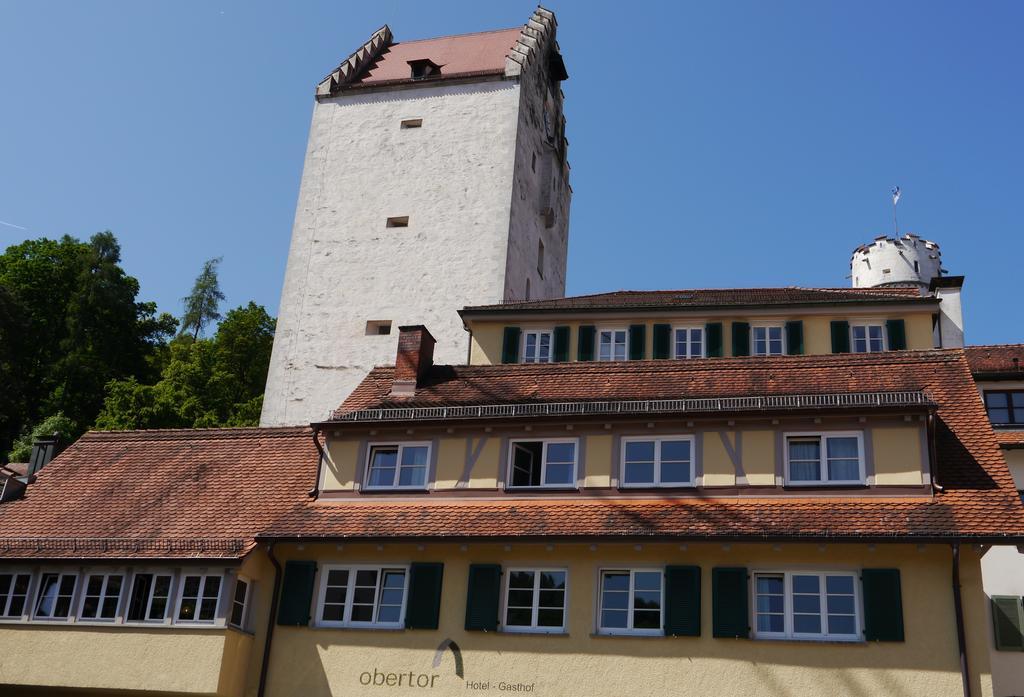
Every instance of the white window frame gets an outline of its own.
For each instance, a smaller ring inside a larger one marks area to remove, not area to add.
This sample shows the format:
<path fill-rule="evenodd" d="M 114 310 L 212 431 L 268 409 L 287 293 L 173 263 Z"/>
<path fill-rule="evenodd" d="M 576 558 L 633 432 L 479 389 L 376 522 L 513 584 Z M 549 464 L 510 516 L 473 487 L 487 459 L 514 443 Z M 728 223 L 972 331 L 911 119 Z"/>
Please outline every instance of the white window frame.
<path fill-rule="evenodd" d="M 839 486 L 862 485 L 866 484 L 866 473 L 863 431 L 813 431 L 809 432 L 787 432 L 783 434 L 784 457 L 785 463 L 785 486 Z M 827 438 L 846 438 L 856 437 L 858 445 L 858 466 L 859 478 L 855 480 L 828 480 Z M 821 441 L 820 450 L 820 470 L 821 478 L 813 481 L 805 480 L 792 480 L 790 470 L 790 450 L 789 443 L 791 438 L 813 438 L 818 437 Z"/>
<path fill-rule="evenodd" d="M 432 451 L 432 443 L 428 441 L 382 441 L 367 443 L 362 489 L 373 491 L 400 490 L 426 490 L 430 483 L 430 471 Z M 426 471 L 424 475 L 424 483 L 420 485 L 399 485 L 402 467 L 401 466 L 403 452 L 406 447 L 426 447 Z M 372 457 L 375 448 L 398 448 L 393 485 L 370 485 Z"/>
<path fill-rule="evenodd" d="M 849 333 L 850 349 L 851 353 L 871 353 L 884 352 L 889 350 L 888 345 L 887 327 L 884 320 L 870 319 L 850 320 Z M 871 351 L 869 331 L 870 327 L 878 327 L 880 330 L 882 345 L 881 351 Z M 854 332 L 856 328 L 865 328 L 865 334 L 866 350 L 862 352 L 856 351 L 856 340 L 854 336 Z"/>
<path fill-rule="evenodd" d="M 625 337 L 624 344 L 624 355 L 621 361 L 629 361 L 629 356 L 630 340 L 628 327 L 602 327 L 597 330 L 596 335 L 596 352 L 595 359 L 600 362 L 614 362 L 620 360 L 614 357 L 614 348 L 616 344 L 614 340 L 614 333 L 623 332 Z M 607 359 L 601 358 L 601 336 L 602 332 L 613 332 L 610 355 Z"/>
<path fill-rule="evenodd" d="M 687 325 L 672 326 L 671 342 L 672 340 L 672 354 L 675 359 L 683 359 L 702 358 L 706 357 L 706 335 L 705 326 Z M 693 355 L 689 332 L 696 330 L 701 333 L 701 350 L 699 355 Z M 686 344 L 688 355 L 684 356 L 679 355 L 678 350 L 677 332 L 686 330 L 687 334 Z"/>
<path fill-rule="evenodd" d="M 38 575 L 37 581 L 34 585 L 32 605 L 30 616 L 33 621 L 44 622 L 66 623 L 75 621 L 77 615 L 76 610 L 78 600 L 81 589 L 81 575 L 77 569 L 65 568 L 45 568 Z M 72 591 L 67 617 L 50 617 L 40 616 L 38 611 L 44 576 L 56 573 L 58 577 L 58 588 L 64 576 L 71 576 L 75 578 L 75 585 Z"/>
<path fill-rule="evenodd" d="M 860 571 L 845 569 L 788 569 L 758 569 L 751 572 L 751 598 L 750 602 L 752 635 L 756 639 L 767 639 L 797 641 L 839 642 L 857 643 L 864 642 L 864 615 L 863 611 L 860 575 Z M 853 578 L 855 633 L 850 635 L 834 634 L 827 633 L 828 612 L 827 607 L 826 576 L 844 576 Z M 820 616 L 824 632 L 818 634 L 794 632 L 792 576 L 819 576 Z M 779 576 L 783 576 L 784 632 L 759 631 L 757 619 L 757 576 Z"/>
<path fill-rule="evenodd" d="M 693 435 L 680 434 L 676 435 L 642 436 L 630 436 L 621 438 L 620 456 L 619 483 L 620 488 L 679 488 L 696 486 L 696 470 L 695 439 Z M 663 441 L 688 441 L 690 448 L 690 478 L 688 482 L 680 483 L 661 483 L 661 448 Z M 655 442 L 654 477 L 654 483 L 629 483 L 625 482 L 626 466 L 626 450 L 627 444 L 636 442 Z"/>
<path fill-rule="evenodd" d="M 12 575 L 11 587 L 5 602 L 0 607 L 0 622 L 21 622 L 30 617 L 34 614 L 34 597 L 36 593 L 36 583 L 39 576 L 30 569 L 22 568 L 3 569 L 2 573 Z M 17 615 L 8 615 L 13 597 L 14 585 L 18 576 L 28 576 L 28 584 L 24 602 L 21 613 Z"/>
<path fill-rule="evenodd" d="M 569 572 L 567 567 L 527 566 L 520 565 L 503 570 L 501 613 L 501 631 L 513 633 L 552 634 L 565 634 L 567 630 L 567 624 L 569 608 Z M 540 590 L 540 575 L 545 572 L 552 573 L 556 572 L 565 574 L 565 587 L 563 591 L 562 625 L 558 627 L 538 626 Z M 535 574 L 533 591 L 531 625 L 506 625 L 511 574 L 515 572 L 529 572 Z"/>
<path fill-rule="evenodd" d="M 228 603 L 228 611 L 225 618 L 227 625 L 244 631 L 247 627 L 253 589 L 253 581 L 247 576 L 238 574 L 234 576 L 234 581 Z M 242 603 L 241 621 L 235 624 L 232 620 L 235 606 L 238 601 L 236 599 L 236 594 L 239 582 L 245 584 L 245 593 Z"/>
<path fill-rule="evenodd" d="M 220 618 L 220 612 L 224 597 L 226 575 L 222 570 L 218 571 L 182 569 L 179 573 L 172 620 L 174 625 L 207 625 L 216 624 Z M 181 606 L 184 599 L 184 589 L 187 578 L 193 576 L 201 577 L 201 581 L 196 598 L 196 616 L 192 619 L 180 619 Z M 199 618 L 207 582 L 212 576 L 220 579 L 213 618 L 204 620 Z"/>
<path fill-rule="evenodd" d="M 177 613 L 176 606 L 176 597 L 180 573 L 178 569 L 144 567 L 132 570 L 129 576 L 127 594 L 123 604 L 123 616 L 125 624 L 136 626 L 141 625 L 159 626 L 171 624 Z M 143 619 L 135 620 L 128 618 L 131 606 L 132 594 L 137 576 L 152 575 L 154 579 L 147 594 Z M 163 618 L 158 619 L 150 619 L 149 617 L 154 597 L 155 581 L 156 576 L 170 576 L 170 580 L 166 605 Z"/>
<path fill-rule="evenodd" d="M 539 329 L 526 329 L 522 330 L 521 349 L 520 354 L 522 358 L 521 363 L 548 363 L 553 362 L 554 346 L 554 333 L 552 328 L 541 328 Z M 534 361 L 527 361 L 527 337 L 530 335 L 535 336 L 535 344 L 537 353 Z M 540 341 L 543 334 L 548 335 L 548 355 L 547 360 L 540 360 Z"/>
<path fill-rule="evenodd" d="M 81 586 L 75 616 L 78 622 L 117 623 L 121 617 L 130 575 L 126 569 L 84 569 L 80 575 Z M 114 616 L 110 618 L 101 617 L 103 603 L 107 598 L 107 590 L 110 576 L 122 576 L 122 584 L 119 594 Z M 89 594 L 88 589 L 89 578 L 100 575 L 103 579 L 99 599 L 99 605 L 96 617 L 87 617 L 83 616 L 85 602 Z"/>
<path fill-rule="evenodd" d="M 505 485 L 505 489 L 522 490 L 534 490 L 544 488 L 559 489 L 578 488 L 579 456 L 579 438 L 516 438 L 508 441 L 508 449 L 507 477 Z M 540 485 L 512 485 L 515 448 L 516 443 L 542 442 Z M 548 460 L 548 450 L 550 444 L 561 444 L 568 443 L 573 444 L 573 467 L 572 482 L 566 483 L 545 484 Z"/>
<path fill-rule="evenodd" d="M 751 356 L 763 356 L 770 357 L 783 355 L 787 355 L 788 350 L 786 336 L 785 325 L 781 323 L 769 322 L 767 323 L 756 323 L 751 325 L 750 334 L 750 348 L 749 352 Z M 768 330 L 776 327 L 780 331 L 781 343 L 781 353 L 778 354 L 770 353 L 770 349 L 771 339 L 770 341 Z M 766 348 L 769 352 L 761 354 L 756 352 L 757 339 L 756 338 L 756 330 L 761 329 L 766 330 L 766 336 L 765 340 Z"/>
<path fill-rule="evenodd" d="M 338 627 L 376 629 L 399 629 L 404 628 L 409 592 L 410 568 L 408 564 L 325 564 L 318 571 L 318 583 L 314 622 L 318 627 Z M 379 612 L 384 574 L 390 571 L 402 571 L 404 575 L 403 596 L 399 617 L 396 622 L 360 621 L 351 621 L 351 615 L 353 604 L 356 575 L 359 570 L 372 570 L 377 572 L 376 590 L 373 608 L 374 617 Z M 345 570 L 349 572 L 348 582 L 342 620 L 338 621 L 322 619 L 329 574 L 333 570 Z"/>
<path fill-rule="evenodd" d="M 604 635 L 659 636 L 664 635 L 665 616 L 665 578 L 664 567 L 639 567 L 626 565 L 602 567 L 598 569 L 597 588 L 596 616 L 597 634 Z M 660 576 L 660 611 L 659 627 L 655 629 L 643 628 L 633 628 L 634 616 L 634 609 L 635 576 L 636 572 L 658 572 Z M 627 613 L 627 628 L 606 628 L 601 625 L 603 605 L 603 578 L 606 573 L 629 573 L 629 583 Z"/>

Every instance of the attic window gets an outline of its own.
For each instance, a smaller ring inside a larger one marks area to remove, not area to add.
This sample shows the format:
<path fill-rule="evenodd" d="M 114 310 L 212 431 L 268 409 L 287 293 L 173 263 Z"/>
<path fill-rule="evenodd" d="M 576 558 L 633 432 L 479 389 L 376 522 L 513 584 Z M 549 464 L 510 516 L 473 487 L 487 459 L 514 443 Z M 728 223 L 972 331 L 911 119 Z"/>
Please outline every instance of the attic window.
<path fill-rule="evenodd" d="M 368 336 L 389 335 L 391 332 L 392 322 L 389 320 L 379 320 L 375 321 L 371 320 L 366 323 L 365 335 Z"/>
<path fill-rule="evenodd" d="M 400 121 L 400 129 L 411 129 L 418 128 L 422 127 L 422 119 L 408 119 Z"/>
<path fill-rule="evenodd" d="M 411 77 L 414 79 L 423 79 L 435 75 L 440 74 L 442 67 L 427 59 L 416 60 L 408 61 L 411 69 Z"/>
<path fill-rule="evenodd" d="M 409 224 L 409 216 L 398 216 L 386 218 L 386 228 L 406 228 Z"/>

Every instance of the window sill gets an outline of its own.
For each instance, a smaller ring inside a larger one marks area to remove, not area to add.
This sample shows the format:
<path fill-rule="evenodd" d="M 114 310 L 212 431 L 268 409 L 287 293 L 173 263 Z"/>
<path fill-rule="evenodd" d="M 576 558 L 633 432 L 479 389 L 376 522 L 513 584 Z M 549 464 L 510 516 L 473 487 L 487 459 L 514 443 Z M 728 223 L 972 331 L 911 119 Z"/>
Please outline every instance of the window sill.
<path fill-rule="evenodd" d="M 308 628 L 320 630 L 347 631 L 363 632 L 368 631 L 399 632 L 407 631 L 405 626 L 363 626 L 341 625 L 317 624 L 311 624 Z"/>
<path fill-rule="evenodd" d="M 697 488 L 695 483 L 690 483 L 686 484 L 654 485 L 619 485 L 618 490 L 626 492 L 656 492 L 676 490 L 685 490 Z"/>
<path fill-rule="evenodd" d="M 430 493 L 426 487 L 394 488 L 377 487 L 371 488 L 363 487 L 359 489 L 359 493 L 366 494 L 418 494 L 416 493 L 425 494 Z"/>
<path fill-rule="evenodd" d="M 497 632 L 505 636 L 520 636 L 537 638 L 538 637 L 563 637 L 568 638 L 570 635 L 567 630 L 547 631 L 535 629 L 511 630 L 505 629 L 499 629 Z"/>
<path fill-rule="evenodd" d="M 751 640 L 759 642 L 767 642 L 793 644 L 841 645 L 845 646 L 854 645 L 866 645 L 870 643 L 863 639 L 858 639 L 854 638 L 848 639 L 824 639 L 802 638 L 768 637 L 755 637 Z"/>
<path fill-rule="evenodd" d="M 147 630 L 155 629 L 162 630 L 211 630 L 238 629 L 222 623 L 194 623 L 138 622 L 81 620 L 73 621 L 62 619 L 49 620 L 43 619 L 0 618 L 0 625 L 7 625 L 41 627 L 54 627 L 63 629 L 79 627 L 96 628 L 142 629 Z"/>
<path fill-rule="evenodd" d="M 804 491 L 811 490 L 833 490 L 842 489 L 855 490 L 870 489 L 869 485 L 863 482 L 855 483 L 843 483 L 829 484 L 816 482 L 814 483 L 787 483 L 782 486 L 783 490 L 800 490 Z"/>
<path fill-rule="evenodd" d="M 571 486 L 542 486 L 520 487 L 514 487 L 506 486 L 505 491 L 511 493 L 575 493 L 580 491 L 579 487 Z"/>
<path fill-rule="evenodd" d="M 663 639 L 667 636 L 663 633 L 639 633 L 623 631 L 624 632 L 595 632 L 590 634 L 590 638 L 597 639 Z"/>

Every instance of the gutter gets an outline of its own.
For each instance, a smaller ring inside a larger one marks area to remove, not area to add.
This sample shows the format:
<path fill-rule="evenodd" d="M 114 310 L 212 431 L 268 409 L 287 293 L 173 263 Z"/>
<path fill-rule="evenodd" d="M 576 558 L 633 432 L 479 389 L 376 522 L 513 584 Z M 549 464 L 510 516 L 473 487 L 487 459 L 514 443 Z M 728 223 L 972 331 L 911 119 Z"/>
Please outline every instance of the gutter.
<path fill-rule="evenodd" d="M 272 641 L 279 599 L 281 583 L 281 565 L 274 554 L 274 541 L 268 545 L 267 551 L 268 557 L 274 567 L 274 578 L 270 608 L 265 635 L 265 642 L 260 667 L 257 697 L 264 697 L 270 657 Z"/>
<path fill-rule="evenodd" d="M 952 586 L 960 665 L 963 693 L 964 697 L 971 697 L 970 677 L 966 644 L 959 571 L 960 548 L 958 543 L 953 543 L 951 547 L 952 553 Z"/>
<path fill-rule="evenodd" d="M 317 462 L 316 477 L 313 487 L 309 490 L 308 495 L 311 499 L 318 496 L 320 492 L 319 487 L 322 471 L 323 462 L 326 457 L 325 450 L 320 442 L 319 435 L 321 428 L 321 424 L 312 424 L 312 435 L 313 441 L 319 453 L 319 457 Z"/>

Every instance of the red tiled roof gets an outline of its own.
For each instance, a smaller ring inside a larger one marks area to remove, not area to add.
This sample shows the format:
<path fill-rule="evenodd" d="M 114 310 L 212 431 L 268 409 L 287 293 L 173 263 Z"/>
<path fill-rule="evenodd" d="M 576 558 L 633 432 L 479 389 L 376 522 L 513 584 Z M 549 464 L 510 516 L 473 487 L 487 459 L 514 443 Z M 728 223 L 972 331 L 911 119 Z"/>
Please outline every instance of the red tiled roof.
<path fill-rule="evenodd" d="M 468 34 L 394 43 L 384 49 L 380 56 L 355 80 L 349 85 L 391 84 L 402 81 L 412 81 L 409 61 L 428 60 L 441 67 L 440 76 L 433 76 L 431 80 L 470 75 L 501 74 L 505 69 L 505 60 L 510 50 L 522 33 L 522 27 Z"/>
<path fill-rule="evenodd" d="M 1001 374 L 1011 377 L 1024 376 L 1024 344 L 1005 344 L 1001 345 L 980 345 L 964 347 L 972 372 L 976 375 L 997 376 Z"/>
<path fill-rule="evenodd" d="M 26 476 L 29 468 L 29 463 L 9 463 L 2 466 L 0 469 L 5 469 L 16 476 Z"/>
<path fill-rule="evenodd" d="M 936 299 L 922 296 L 916 287 L 869 288 L 821 288 L 775 287 L 763 288 L 693 289 L 648 291 L 623 290 L 605 293 L 544 300 L 466 307 L 459 314 L 495 313 L 541 311 L 586 311 L 636 309 L 727 307 L 752 307 L 793 305 L 911 303 L 934 303 Z"/>
<path fill-rule="evenodd" d="M 300 500 L 314 483 L 317 454 L 309 428 L 276 428 L 272 429 L 211 429 L 88 433 L 40 471 L 22 499 L 0 505 L 0 557 L 54 558 L 71 557 L 112 558 L 145 557 L 174 558 L 239 558 L 252 549 L 254 536 Z"/>
<path fill-rule="evenodd" d="M 994 432 L 1001 447 L 1011 449 L 1024 448 L 1024 430 L 1004 430 L 998 429 Z"/>
<path fill-rule="evenodd" d="M 433 366 L 412 397 L 390 399 L 393 370 L 390 366 L 375 367 L 339 408 L 337 414 L 363 409 L 398 407 L 480 405 L 522 403 L 676 399 L 684 398 L 762 396 L 848 392 L 925 391 L 937 381 L 933 371 L 955 371 L 964 364 L 962 351 L 932 351 L 676 360 L 491 365 L 487 366 Z"/>

